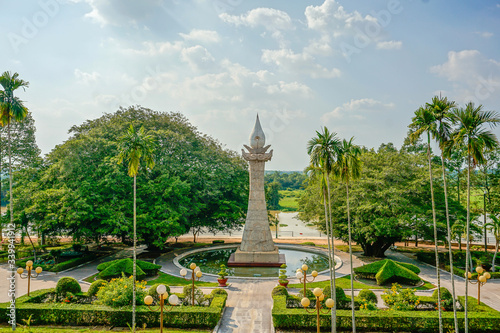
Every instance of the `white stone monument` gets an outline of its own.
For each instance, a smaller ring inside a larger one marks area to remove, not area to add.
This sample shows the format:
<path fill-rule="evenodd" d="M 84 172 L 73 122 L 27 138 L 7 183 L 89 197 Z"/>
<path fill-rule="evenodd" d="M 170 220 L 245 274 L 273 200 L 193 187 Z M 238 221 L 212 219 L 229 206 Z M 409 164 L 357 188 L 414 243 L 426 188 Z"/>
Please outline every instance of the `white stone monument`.
<path fill-rule="evenodd" d="M 270 229 L 265 198 L 264 179 L 265 162 L 271 160 L 273 151 L 267 152 L 270 145 L 265 146 L 265 136 L 260 123 L 258 115 L 256 121 L 253 131 L 250 136 L 250 146 L 244 145 L 248 152 L 242 151 L 243 158 L 249 162 L 249 173 L 250 181 L 248 209 L 241 244 L 234 254 L 232 254 L 228 262 L 228 266 L 255 266 L 259 267 L 264 266 L 278 267 L 285 263 L 285 256 L 279 254 L 278 248 L 274 244 Z"/>

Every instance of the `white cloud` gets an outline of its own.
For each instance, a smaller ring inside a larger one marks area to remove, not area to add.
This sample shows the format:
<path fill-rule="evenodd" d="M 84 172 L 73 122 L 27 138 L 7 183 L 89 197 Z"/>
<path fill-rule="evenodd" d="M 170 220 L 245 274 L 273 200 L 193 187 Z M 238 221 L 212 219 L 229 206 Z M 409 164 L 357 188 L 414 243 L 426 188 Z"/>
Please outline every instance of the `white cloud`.
<path fill-rule="evenodd" d="M 206 30 L 192 29 L 189 34 L 180 33 L 179 35 L 185 40 L 189 41 L 193 41 L 209 43 L 217 43 L 220 41 L 220 37 L 218 33 L 216 31 Z"/>
<path fill-rule="evenodd" d="M 333 78 L 338 77 L 342 74 L 338 68 L 328 69 L 318 64 L 316 64 L 314 59 L 311 55 L 304 53 L 295 53 L 289 49 L 280 49 L 278 50 L 264 50 L 261 58 L 264 63 L 274 63 L 284 71 L 307 75 L 313 78 Z"/>
<path fill-rule="evenodd" d="M 74 70 L 74 75 L 78 83 L 88 84 L 91 83 L 95 82 L 100 78 L 100 74 L 96 72 L 89 73 L 81 71 L 81 70 L 77 68 L 77 69 Z"/>
<path fill-rule="evenodd" d="M 378 24 L 376 18 L 369 15 L 362 16 L 357 10 L 350 13 L 345 11 L 343 6 L 339 5 L 335 0 L 325 0 L 323 4 L 319 6 L 313 6 L 313 5 L 306 7 L 305 14 L 307 22 L 307 26 L 311 29 L 333 34 L 335 37 L 343 34 L 350 30 L 368 23 L 371 24 Z"/>
<path fill-rule="evenodd" d="M 214 58 L 207 49 L 199 45 L 191 47 L 182 49 L 181 54 L 181 59 L 189 64 L 193 70 L 206 69 L 210 68 L 214 63 L 215 59 Z"/>
<path fill-rule="evenodd" d="M 257 8 L 249 11 L 243 15 L 230 15 L 226 13 L 219 14 L 219 17 L 225 22 L 240 26 L 240 25 L 247 26 L 254 28 L 258 26 L 262 26 L 266 29 L 270 31 L 290 30 L 293 29 L 292 21 L 289 15 L 285 12 L 270 8 Z"/>
<path fill-rule="evenodd" d="M 463 101 L 472 101 L 477 103 L 481 103 L 499 91 L 500 87 L 500 62 L 494 59 L 489 59 L 484 56 L 477 50 L 464 50 L 459 52 L 451 51 L 448 54 L 448 59 L 445 63 L 431 67 L 430 71 L 444 78 L 453 83 L 455 94 Z"/>
<path fill-rule="evenodd" d="M 138 26 L 139 21 L 144 21 L 157 12 L 157 8 L 163 2 L 160 0 L 144 0 L 140 1 L 130 0 L 80 0 L 77 2 L 86 2 L 91 7 L 91 11 L 84 16 L 98 23 L 102 26 L 107 25 L 123 26 L 128 25 Z"/>
<path fill-rule="evenodd" d="M 477 32 L 474 33 L 478 35 L 479 35 L 479 36 L 487 39 L 493 36 L 494 34 L 491 32 L 484 31 L 484 32 L 477 31 Z"/>
<path fill-rule="evenodd" d="M 376 48 L 378 49 L 391 50 L 395 49 L 397 50 L 401 49 L 402 45 L 402 41 L 397 41 L 391 40 L 393 41 L 387 41 L 379 42 L 376 44 Z"/>
<path fill-rule="evenodd" d="M 331 119 L 340 119 L 347 115 L 356 119 L 365 119 L 365 115 L 369 113 L 380 111 L 391 108 L 390 109 L 394 108 L 394 103 L 384 103 L 380 101 L 369 98 L 365 98 L 356 100 L 352 99 L 348 102 L 342 105 L 335 108 L 330 112 L 323 114 L 321 120 L 326 123 Z"/>

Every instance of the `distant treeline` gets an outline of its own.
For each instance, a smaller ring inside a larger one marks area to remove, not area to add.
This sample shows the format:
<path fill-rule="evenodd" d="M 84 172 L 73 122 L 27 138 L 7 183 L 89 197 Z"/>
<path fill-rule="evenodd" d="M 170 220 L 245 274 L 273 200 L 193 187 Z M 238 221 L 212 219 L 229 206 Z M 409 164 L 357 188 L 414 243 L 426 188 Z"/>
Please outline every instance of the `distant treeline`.
<path fill-rule="evenodd" d="M 281 187 L 280 190 L 296 190 L 303 189 L 303 183 L 306 178 L 306 176 L 303 172 L 299 171 L 266 171 L 265 180 L 266 184 L 271 184 L 269 183 L 275 182 L 279 183 Z"/>

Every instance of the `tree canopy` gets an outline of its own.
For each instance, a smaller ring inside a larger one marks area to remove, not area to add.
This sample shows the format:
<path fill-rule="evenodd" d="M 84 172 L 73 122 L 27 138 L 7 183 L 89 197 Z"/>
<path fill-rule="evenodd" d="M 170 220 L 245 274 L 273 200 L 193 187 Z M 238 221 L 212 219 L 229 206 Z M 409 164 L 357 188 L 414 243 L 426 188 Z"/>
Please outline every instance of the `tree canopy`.
<path fill-rule="evenodd" d="M 15 191 L 26 199 L 18 203 L 17 220 L 24 214 L 41 231 L 48 234 L 62 230 L 76 238 L 84 237 L 98 240 L 101 236 L 110 235 L 128 239 L 132 229 L 132 178 L 127 176 L 127 166 L 117 165 L 118 139 L 131 126 L 138 128 L 142 126 L 155 142 L 155 167 L 149 172 L 142 172 L 137 175 L 137 211 L 138 239 L 151 247 L 161 247 L 169 237 L 182 235 L 194 229 L 205 227 L 212 231 L 238 228 L 244 221 L 248 190 L 248 173 L 246 163 L 235 152 L 223 149 L 220 143 L 208 136 L 199 133 L 182 114 L 158 112 L 138 106 L 120 110 L 93 120 L 89 120 L 78 126 L 73 126 L 70 130 L 71 137 L 65 142 L 57 146 L 47 155 L 45 167 L 20 173 Z"/>

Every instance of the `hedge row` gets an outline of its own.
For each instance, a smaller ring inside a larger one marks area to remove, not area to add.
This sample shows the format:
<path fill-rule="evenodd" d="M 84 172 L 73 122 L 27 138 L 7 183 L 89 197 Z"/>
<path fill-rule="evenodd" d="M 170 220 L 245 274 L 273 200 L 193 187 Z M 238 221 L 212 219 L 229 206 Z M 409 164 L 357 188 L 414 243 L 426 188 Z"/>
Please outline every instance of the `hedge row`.
<path fill-rule="evenodd" d="M 42 300 L 47 293 L 54 293 L 55 289 L 45 289 L 33 292 L 29 296 L 25 295 L 16 300 L 16 318 L 19 323 L 23 323 L 23 319 L 28 319 L 32 314 L 32 324 L 37 325 L 87 326 L 108 326 L 127 327 L 127 323 L 131 323 L 132 312 L 130 306 L 117 309 L 101 305 L 77 304 L 41 303 L 37 304 L 32 302 Z M 175 306 L 164 318 L 164 325 L 168 327 L 189 328 L 214 328 L 220 319 L 227 297 L 226 293 L 212 292 L 213 298 L 209 307 Z M 159 327 L 159 313 L 151 311 L 145 306 L 136 306 L 136 318 L 137 326 L 142 327 L 144 323 L 149 327 Z M 8 303 L 0 303 L 0 323 L 8 323 L 7 310 Z"/>
<path fill-rule="evenodd" d="M 393 311 L 385 310 L 369 311 L 361 310 L 356 312 L 356 327 L 358 331 L 379 332 L 437 332 L 439 325 L 438 311 Z M 278 295 L 273 297 L 274 303 L 272 313 L 275 328 L 301 330 L 313 330 L 316 326 L 316 314 L 307 312 L 303 309 L 286 309 L 287 297 L 284 295 Z M 477 307 L 477 302 L 473 297 L 469 297 L 469 332 L 483 332 L 488 333 L 497 332 L 500 325 L 500 313 L 483 304 Z M 337 310 L 337 329 L 351 331 L 351 310 Z M 443 312 L 443 324 L 446 332 L 454 327 L 453 312 Z M 330 328 L 331 318 L 329 313 L 320 315 L 320 326 L 325 330 Z M 460 329 L 464 330 L 464 312 L 458 313 Z M 464 298 L 459 297 L 459 301 L 463 303 Z M 471 305 L 476 302 L 476 306 Z"/>

